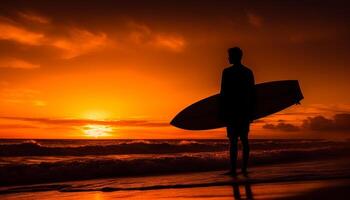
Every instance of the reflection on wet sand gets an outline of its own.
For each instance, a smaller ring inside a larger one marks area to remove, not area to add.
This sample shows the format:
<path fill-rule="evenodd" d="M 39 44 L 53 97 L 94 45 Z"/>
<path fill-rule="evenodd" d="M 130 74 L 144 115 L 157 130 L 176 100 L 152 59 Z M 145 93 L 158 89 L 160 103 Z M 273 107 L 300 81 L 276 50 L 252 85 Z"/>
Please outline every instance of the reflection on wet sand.
<path fill-rule="evenodd" d="M 245 196 L 242 197 L 242 195 L 240 191 L 240 187 L 238 183 L 237 182 L 233 182 L 232 186 L 233 190 L 233 196 L 235 200 L 240 200 L 242 199 L 251 200 L 255 199 L 253 197 L 253 193 L 251 188 L 251 184 L 247 182 L 245 183 L 241 183 L 241 187 L 245 187 L 244 188 L 245 193 L 244 191 Z"/>
<path fill-rule="evenodd" d="M 58 199 L 63 200 L 78 200 L 82 199 L 87 200 L 108 200 L 123 199 L 138 200 L 142 199 L 163 200 L 176 200 L 180 199 L 185 200 L 196 200 L 200 199 L 221 200 L 234 200 L 271 199 L 287 200 L 308 199 L 324 199 L 347 200 L 350 187 L 350 179 L 335 179 L 331 180 L 305 181 L 250 184 L 243 181 L 237 184 L 218 186 L 164 189 L 136 190 L 105 192 L 97 191 L 75 192 L 44 191 L 40 192 L 24 192 L 1 195 L 1 200 L 30 200 L 34 199 L 47 200 L 54 200 Z M 105 180 L 106 184 L 109 181 Z"/>

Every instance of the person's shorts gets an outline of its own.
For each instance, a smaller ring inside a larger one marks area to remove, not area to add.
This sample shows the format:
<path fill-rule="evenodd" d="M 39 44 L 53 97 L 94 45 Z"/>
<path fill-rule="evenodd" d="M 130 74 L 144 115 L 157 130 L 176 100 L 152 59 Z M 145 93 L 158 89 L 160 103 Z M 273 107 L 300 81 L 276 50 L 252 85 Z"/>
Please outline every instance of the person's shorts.
<path fill-rule="evenodd" d="M 227 128 L 227 137 L 229 138 L 238 137 L 247 137 L 249 132 L 250 126 L 250 121 L 241 121 L 243 122 L 230 123 L 228 124 L 226 128 Z"/>

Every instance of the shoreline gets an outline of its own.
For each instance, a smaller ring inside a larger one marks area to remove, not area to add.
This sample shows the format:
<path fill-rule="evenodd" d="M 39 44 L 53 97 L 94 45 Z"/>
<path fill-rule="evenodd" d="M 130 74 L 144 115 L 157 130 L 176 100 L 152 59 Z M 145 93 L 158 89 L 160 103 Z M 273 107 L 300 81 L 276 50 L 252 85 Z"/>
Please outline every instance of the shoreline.
<path fill-rule="evenodd" d="M 221 171 L 197 172 L 191 172 L 166 175 L 147 176 L 135 177 L 109 178 L 105 178 L 84 180 L 80 180 L 65 182 L 56 182 L 40 184 L 24 185 L 6 186 L 0 187 L 0 195 L 25 193 L 29 192 L 32 193 L 52 191 L 67 193 L 99 192 L 114 192 L 133 191 L 131 192 L 140 191 L 152 191 L 174 189 L 191 189 L 213 187 L 225 187 L 250 185 L 281 184 L 305 183 L 310 182 L 317 182 L 348 181 L 350 186 L 350 175 L 345 176 L 317 177 L 305 177 L 302 179 L 295 179 L 293 176 L 289 177 L 271 177 L 271 179 L 260 178 L 244 177 L 239 173 L 237 177 L 232 177 L 223 175 L 226 171 L 219 170 Z M 115 186 L 115 182 L 118 182 L 119 179 L 136 179 L 139 181 L 143 179 L 159 180 L 162 179 L 169 179 L 169 177 L 175 178 L 182 177 L 194 177 L 194 183 L 180 183 L 160 185 L 145 185 L 130 187 L 121 187 Z M 198 183 L 195 177 L 207 176 L 210 175 L 214 175 L 215 180 L 219 174 L 221 179 L 216 181 L 212 180 L 208 182 Z M 95 187 L 101 183 L 102 183 L 106 186 L 100 187 Z M 92 185 L 92 188 L 80 186 Z"/>
<path fill-rule="evenodd" d="M 284 200 L 301 199 L 336 199 L 338 200 L 347 199 L 348 192 L 350 188 L 350 178 L 345 179 L 317 180 L 285 182 L 265 183 L 258 183 L 252 184 L 248 183 L 217 186 L 210 186 L 186 188 L 168 188 L 166 189 L 140 190 L 108 191 L 91 191 L 79 192 L 75 191 L 65 192 L 55 190 L 53 191 L 28 192 L 5 194 L 0 197 L 4 200 L 21 199 L 45 199 L 49 200 L 54 199 L 109 199 L 165 199 L 163 198 L 172 199 L 199 199 L 255 199 L 280 199 Z"/>

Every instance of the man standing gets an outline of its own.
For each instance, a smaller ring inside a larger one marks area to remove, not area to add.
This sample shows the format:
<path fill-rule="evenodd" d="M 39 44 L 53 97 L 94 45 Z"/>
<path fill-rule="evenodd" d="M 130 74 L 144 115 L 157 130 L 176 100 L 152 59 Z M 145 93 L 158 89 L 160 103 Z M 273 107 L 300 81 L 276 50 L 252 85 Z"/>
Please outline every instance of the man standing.
<path fill-rule="evenodd" d="M 232 65 L 224 70 L 222 76 L 221 89 L 220 96 L 221 116 L 227 125 L 227 133 L 230 143 L 230 151 L 231 169 L 230 173 L 232 176 L 236 176 L 237 148 L 238 138 L 241 140 L 243 149 L 243 157 L 242 172 L 246 177 L 247 173 L 247 168 L 249 157 L 249 143 L 248 139 L 249 127 L 252 119 L 255 106 L 256 97 L 255 96 L 255 84 L 253 72 L 242 64 L 241 61 L 243 54 L 242 50 L 238 47 L 228 49 L 228 59 L 230 64 Z"/>

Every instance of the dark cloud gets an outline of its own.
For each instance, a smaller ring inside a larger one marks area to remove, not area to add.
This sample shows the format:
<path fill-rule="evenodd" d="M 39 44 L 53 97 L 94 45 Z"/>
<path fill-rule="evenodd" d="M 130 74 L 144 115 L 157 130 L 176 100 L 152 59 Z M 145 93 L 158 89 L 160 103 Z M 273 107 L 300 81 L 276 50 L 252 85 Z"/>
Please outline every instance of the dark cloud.
<path fill-rule="evenodd" d="M 350 131 L 350 114 L 348 113 L 344 113 L 340 114 L 337 114 L 331 119 L 325 117 L 321 115 L 320 115 L 313 117 L 308 117 L 307 119 L 303 120 L 303 124 L 300 126 L 295 125 L 281 121 L 276 124 L 266 123 L 263 127 L 264 129 L 277 130 L 289 132 L 302 130 L 319 131 L 328 131 L 337 132 L 346 131 Z"/>
<path fill-rule="evenodd" d="M 276 124 L 277 125 L 271 124 L 269 123 L 264 125 L 263 128 L 265 129 L 278 130 L 282 131 L 291 132 L 299 131 L 300 129 L 299 127 L 292 124 L 283 122 L 280 122 Z"/>
<path fill-rule="evenodd" d="M 310 117 L 303 121 L 303 123 L 302 127 L 309 130 L 316 131 L 350 131 L 350 114 L 346 113 L 342 113 L 344 114 L 336 114 L 333 119 L 329 119 L 325 117 L 320 115 L 315 117 Z"/>

